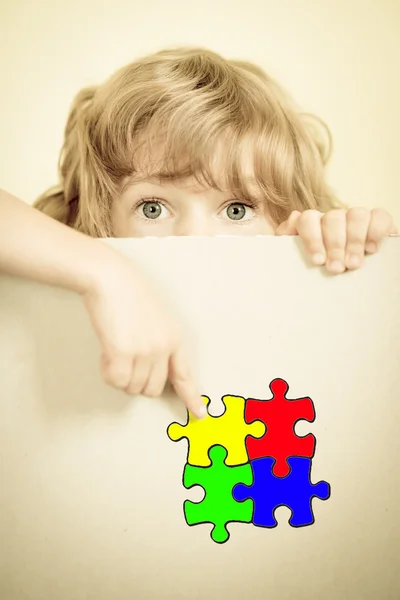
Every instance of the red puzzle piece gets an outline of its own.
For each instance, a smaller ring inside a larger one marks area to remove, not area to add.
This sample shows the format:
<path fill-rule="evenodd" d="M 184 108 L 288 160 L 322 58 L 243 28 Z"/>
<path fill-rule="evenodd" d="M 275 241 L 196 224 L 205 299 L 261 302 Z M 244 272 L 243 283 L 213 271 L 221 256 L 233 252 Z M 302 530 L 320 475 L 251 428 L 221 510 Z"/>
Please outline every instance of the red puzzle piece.
<path fill-rule="evenodd" d="M 270 388 L 274 397 L 268 400 L 247 399 L 245 410 L 245 419 L 247 423 L 260 419 L 266 426 L 266 432 L 263 437 L 257 439 L 250 437 L 246 437 L 246 444 L 249 460 L 253 460 L 265 457 L 271 457 L 275 459 L 273 474 L 278 477 L 284 477 L 289 474 L 290 468 L 286 459 L 294 456 L 312 458 L 314 455 L 316 438 L 311 434 L 304 436 L 297 436 L 294 431 L 295 424 L 300 420 L 305 420 L 311 422 L 315 421 L 315 412 L 312 400 L 309 397 L 291 400 L 286 398 L 286 394 L 289 388 L 288 384 L 283 379 L 276 379 L 271 382 Z"/>

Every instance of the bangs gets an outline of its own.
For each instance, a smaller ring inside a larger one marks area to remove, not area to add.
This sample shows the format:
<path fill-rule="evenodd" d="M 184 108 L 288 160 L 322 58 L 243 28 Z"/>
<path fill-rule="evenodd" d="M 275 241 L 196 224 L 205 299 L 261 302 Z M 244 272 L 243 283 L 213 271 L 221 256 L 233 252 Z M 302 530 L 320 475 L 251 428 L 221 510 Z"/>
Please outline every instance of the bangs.
<path fill-rule="evenodd" d="M 170 64 L 156 59 L 151 65 L 151 75 L 143 68 L 129 67 L 110 82 L 111 97 L 104 108 L 105 101 L 100 93 L 98 97 L 98 117 L 90 133 L 95 155 L 112 180 L 117 190 L 129 183 L 151 179 L 161 181 L 195 178 L 200 186 L 231 193 L 235 199 L 264 202 L 272 217 L 282 221 L 291 209 L 317 206 L 316 197 L 322 187 L 315 173 L 320 173 L 321 158 L 316 145 L 300 122 L 284 104 L 271 81 L 243 68 L 203 54 L 195 55 L 185 60 L 178 60 Z M 316 187 L 314 196 L 309 190 Z"/>
<path fill-rule="evenodd" d="M 130 183 L 152 178 L 161 182 L 194 178 L 201 187 L 217 189 L 222 192 L 230 192 L 234 198 L 242 201 L 246 199 L 282 207 L 286 200 L 289 205 L 289 198 L 285 198 L 275 182 L 279 171 L 277 163 L 277 149 L 274 140 L 278 136 L 282 141 L 282 131 L 278 135 L 266 122 L 261 128 L 235 123 L 213 128 L 208 119 L 204 119 L 204 124 L 195 126 L 182 123 L 179 127 L 170 122 L 168 127 L 161 128 L 159 123 L 153 129 L 150 124 L 141 137 L 142 141 L 136 145 L 132 152 L 132 169 Z M 291 154 L 287 152 L 285 157 L 287 170 L 287 158 Z"/>

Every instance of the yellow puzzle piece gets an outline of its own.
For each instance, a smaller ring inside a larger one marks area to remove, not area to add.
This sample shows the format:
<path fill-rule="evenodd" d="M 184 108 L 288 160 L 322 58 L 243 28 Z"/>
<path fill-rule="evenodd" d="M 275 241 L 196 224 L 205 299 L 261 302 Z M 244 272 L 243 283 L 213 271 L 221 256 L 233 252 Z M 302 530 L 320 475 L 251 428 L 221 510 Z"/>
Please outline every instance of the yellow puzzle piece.
<path fill-rule="evenodd" d="M 176 441 L 187 438 L 189 446 L 187 462 L 195 466 L 208 466 L 212 463 L 207 453 L 211 446 L 218 445 L 224 446 L 227 450 L 226 465 L 240 465 L 249 462 L 245 442 L 246 437 L 250 435 L 256 438 L 262 437 L 266 430 L 265 424 L 260 421 L 255 421 L 250 424 L 245 423 L 244 414 L 245 398 L 234 396 L 224 396 L 222 400 L 226 409 L 222 415 L 215 417 L 209 414 L 203 419 L 199 420 L 189 412 L 188 422 L 184 425 L 177 423 L 171 423 L 166 431 L 171 440 Z M 210 402 L 208 397 L 202 396 L 207 408 Z"/>

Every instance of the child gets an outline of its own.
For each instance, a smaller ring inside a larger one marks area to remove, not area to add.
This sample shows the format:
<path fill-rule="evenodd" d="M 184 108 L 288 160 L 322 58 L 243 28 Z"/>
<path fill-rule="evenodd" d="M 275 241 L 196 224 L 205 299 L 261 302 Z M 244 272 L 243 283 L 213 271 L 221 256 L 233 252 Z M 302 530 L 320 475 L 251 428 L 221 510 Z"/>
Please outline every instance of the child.
<path fill-rule="evenodd" d="M 0 270 L 80 292 L 103 348 L 102 370 L 105 381 L 132 394 L 160 396 L 168 377 L 187 407 L 200 418 L 205 409 L 188 369 L 177 326 L 164 311 L 131 261 L 92 238 L 185 235 L 300 235 L 313 262 L 336 274 L 362 266 L 365 253 L 374 253 L 388 233 L 396 233 L 391 217 L 383 210 L 342 209 L 325 181 L 324 167 L 330 155 L 309 116 L 300 113 L 279 85 L 253 64 L 227 60 L 210 51 L 184 48 L 153 54 L 122 68 L 102 86 L 83 89 L 75 99 L 65 130 L 65 139 L 60 159 L 60 184 L 39 197 L 35 210 L 3 192 L 0 198 Z"/>

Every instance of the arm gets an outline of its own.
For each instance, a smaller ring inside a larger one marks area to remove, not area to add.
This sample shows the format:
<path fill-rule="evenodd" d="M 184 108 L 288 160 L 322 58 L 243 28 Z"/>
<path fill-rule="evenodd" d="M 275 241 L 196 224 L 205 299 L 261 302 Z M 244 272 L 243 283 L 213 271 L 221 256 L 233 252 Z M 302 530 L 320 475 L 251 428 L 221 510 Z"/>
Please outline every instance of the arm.
<path fill-rule="evenodd" d="M 100 275 L 99 268 L 103 270 L 121 260 L 120 254 L 96 240 L 88 237 L 54 220 L 0 189 L 0 272 L 27 278 L 39 282 L 57 286 L 83 294 L 93 287 Z"/>
<path fill-rule="evenodd" d="M 132 261 L 95 239 L 78 232 L 48 217 L 5 192 L 0 191 L 0 272 L 22 277 L 71 290 L 82 296 L 91 321 L 102 346 L 102 373 L 106 382 L 133 395 L 160 396 L 168 378 L 189 410 L 199 417 L 205 416 L 205 406 L 190 374 L 177 325 L 158 302 L 147 284 L 136 270 Z"/>

